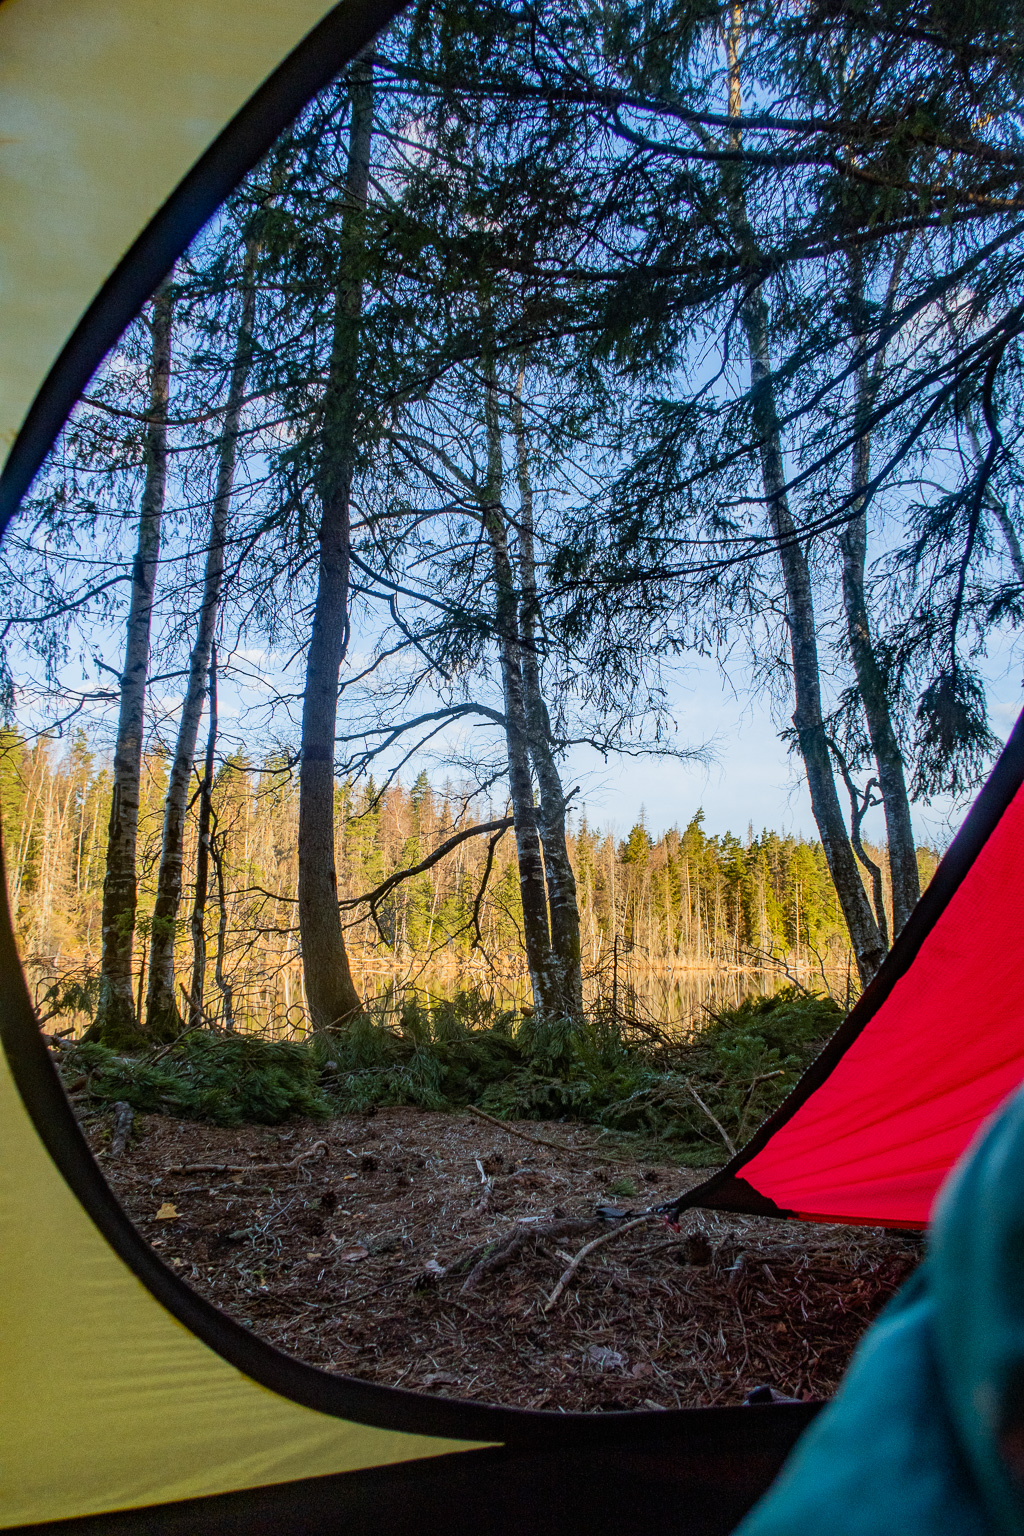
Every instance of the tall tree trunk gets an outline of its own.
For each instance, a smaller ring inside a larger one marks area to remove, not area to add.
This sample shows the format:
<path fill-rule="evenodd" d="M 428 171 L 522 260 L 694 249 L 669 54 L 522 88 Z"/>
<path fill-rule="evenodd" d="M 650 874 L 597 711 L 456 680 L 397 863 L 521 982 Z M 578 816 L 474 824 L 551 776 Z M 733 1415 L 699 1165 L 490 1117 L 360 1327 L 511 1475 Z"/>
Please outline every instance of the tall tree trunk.
<path fill-rule="evenodd" d="M 210 838 L 210 853 L 215 869 L 218 899 L 218 923 L 215 965 L 215 982 L 222 997 L 222 1018 L 225 1031 L 234 1032 L 235 1027 L 233 1011 L 233 987 L 227 979 L 225 966 L 228 925 L 228 912 L 224 863 L 227 846 L 227 833 L 214 830 Z"/>
<path fill-rule="evenodd" d="M 212 793 L 218 721 L 217 706 L 217 653 L 215 642 L 211 647 L 208 690 L 209 718 L 203 777 L 199 792 L 195 892 L 190 923 L 193 952 L 193 967 L 189 997 L 189 1026 L 194 1029 L 205 1021 L 204 1008 L 206 961 L 205 913 L 208 894 L 212 817 Z"/>
<path fill-rule="evenodd" d="M 495 596 L 495 613 L 503 691 L 506 746 L 524 923 L 524 944 L 536 1012 L 545 1017 L 558 1012 L 552 988 L 552 954 L 544 868 L 530 765 L 530 739 L 523 679 L 516 584 L 508 549 L 505 515 L 502 502 L 503 466 L 500 418 L 493 361 L 485 360 L 484 406 L 488 457 L 487 483 L 482 511 L 484 529 L 491 545 Z"/>
<path fill-rule="evenodd" d="M 899 933 L 920 897 L 920 881 L 904 765 L 892 720 L 885 680 L 875 652 L 865 594 L 865 575 L 867 532 L 867 489 L 870 479 L 871 437 L 867 426 L 880 380 L 881 357 L 873 369 L 862 359 L 856 375 L 855 423 L 856 435 L 852 456 L 851 490 L 855 515 L 848 521 L 840 537 L 843 591 L 849 645 L 877 771 L 887 830 L 892 891 L 894 937 Z M 852 260 L 852 296 L 855 313 L 864 307 L 862 264 L 858 253 Z M 863 353 L 862 324 L 858 313 L 856 346 Z M 894 267 L 893 282 L 898 281 L 898 272 Z M 881 929 L 884 914 L 877 913 Z"/>
<path fill-rule="evenodd" d="M 920 896 L 919 872 L 903 761 L 893 725 L 884 679 L 874 651 L 864 590 L 866 539 L 866 513 L 861 510 L 845 527 L 840 539 L 843 568 L 843 591 L 849 643 L 881 790 L 888 839 L 892 892 L 894 938 L 900 932 Z M 864 486 L 868 475 L 866 446 L 854 471 L 860 475 L 855 485 Z"/>
<path fill-rule="evenodd" d="M 804 764 L 816 825 L 845 917 L 863 986 L 873 978 L 884 955 L 881 935 L 859 873 L 837 793 L 821 706 L 820 677 L 812 583 L 805 552 L 798 540 L 785 489 L 785 469 L 768 352 L 767 308 L 759 291 L 742 306 L 741 319 L 750 352 L 754 426 L 759 441 L 763 485 L 772 529 L 778 545 L 786 592 L 795 706 L 792 718 Z"/>
<path fill-rule="evenodd" d="M 805 551 L 797 537 L 786 492 L 786 475 L 769 348 L 767 304 L 759 287 L 741 304 L 740 317 L 750 357 L 752 416 L 760 453 L 763 489 L 772 530 L 777 543 L 784 581 L 794 689 L 793 723 L 804 765 L 814 815 L 829 869 L 841 904 L 863 986 L 873 978 L 885 953 L 881 936 L 857 866 L 839 800 L 821 708 L 820 676 L 812 582 Z M 756 270 L 758 255 L 749 224 L 739 170 L 731 167 L 723 176 L 723 188 L 730 225 L 741 248 L 749 252 L 752 269 Z M 734 5 L 726 37 L 729 72 L 729 117 L 737 119 L 742 113 L 738 52 L 743 13 Z M 737 148 L 742 144 L 739 128 L 730 129 L 730 144 Z"/>
<path fill-rule="evenodd" d="M 255 273 L 257 242 L 251 238 L 246 243 L 242 275 L 241 310 L 218 455 L 218 475 L 212 507 L 201 606 L 166 797 L 160 864 L 152 923 L 149 984 L 147 998 L 147 1031 L 151 1036 L 170 1038 L 182 1027 L 175 996 L 174 954 L 178 912 L 182 887 L 184 831 L 191 776 L 224 577 L 224 555 L 233 489 L 241 412 L 251 365 L 256 292 Z"/>
<path fill-rule="evenodd" d="M 324 401 L 318 491 L 321 509 L 317 590 L 306 669 L 301 732 L 298 850 L 298 906 L 306 999 L 314 1029 L 325 1030 L 357 1015 L 363 1007 L 351 974 L 339 912 L 335 846 L 335 742 L 340 671 L 348 645 L 350 499 L 354 468 L 366 209 L 373 116 L 372 65 L 360 60 L 352 69 L 349 155 L 342 218 L 331 359 Z"/>
<path fill-rule="evenodd" d="M 518 539 L 520 579 L 519 645 L 530 751 L 540 793 L 539 820 L 550 917 L 551 967 L 550 1008 L 561 1017 L 581 1018 L 583 1011 L 580 923 L 576 884 L 566 842 L 566 799 L 553 751 L 550 720 L 543 694 L 536 634 L 538 604 L 534 534 L 534 510 L 523 409 L 524 372 L 521 368 L 513 398 L 513 418 L 520 503 Z"/>
<path fill-rule="evenodd" d="M 113 763 L 112 797 L 103 892 L 100 997 L 91 1037 L 127 1044 L 138 1038 L 132 984 L 133 939 L 137 908 L 136 855 L 145 697 L 155 582 L 159 556 L 167 470 L 167 419 L 171 366 L 172 290 L 170 277 L 158 290 L 153 302 L 151 320 L 150 398 L 146 434 L 146 467 L 132 580 L 124 662 L 120 685 L 120 705 Z"/>

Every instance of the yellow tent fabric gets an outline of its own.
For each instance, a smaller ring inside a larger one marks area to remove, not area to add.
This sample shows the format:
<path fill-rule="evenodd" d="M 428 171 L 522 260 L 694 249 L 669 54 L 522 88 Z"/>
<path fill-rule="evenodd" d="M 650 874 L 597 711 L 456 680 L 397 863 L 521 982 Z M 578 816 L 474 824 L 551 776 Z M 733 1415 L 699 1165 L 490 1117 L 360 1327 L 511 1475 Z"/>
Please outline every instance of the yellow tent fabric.
<path fill-rule="evenodd" d="M 49 369 L 103 282 L 188 171 L 261 84 L 332 7 L 325 0 L 15 0 L 0 0 L 0 468 Z"/>
<path fill-rule="evenodd" d="M 384 1430 L 344 1421 L 291 1402 L 251 1380 L 215 1353 L 165 1310 L 110 1247 L 63 1179 L 35 1132 L 0 1049 L 0 1528 L 182 1499 L 470 1449 L 470 1442 Z"/>
<path fill-rule="evenodd" d="M 244 1375 L 169 1313 L 113 1250 L 61 1175 L 37 1134 L 0 1049 L 0 1528 L 131 1508 L 444 1454 L 477 1443 L 357 1425 L 290 1401 Z M 322 0 L 0 0 L 0 468 L 50 370 L 111 272 L 200 158 L 271 74 L 331 8 Z"/>
<path fill-rule="evenodd" d="M 658 1511 L 678 1529 L 725 1536 L 775 1473 L 807 1418 L 799 1409 L 579 1416 L 439 1403 L 410 1407 L 409 1394 L 343 1382 L 284 1359 L 216 1314 L 167 1274 L 121 1218 L 81 1142 L 39 1037 L 17 958 L 0 870 L 0 1529 L 93 1517 L 104 1530 L 113 1511 L 125 1511 L 128 1529 L 189 1530 L 194 1499 L 236 1494 L 226 1530 L 269 1529 L 289 1498 L 312 1513 L 302 1529 L 346 1530 L 362 1486 L 375 1509 L 387 1481 L 364 1469 L 396 1467 L 390 1511 L 408 1533 L 451 1526 L 466 1536 L 489 1530 L 640 1532 Z M 13 512 L 90 370 L 201 223 L 295 111 L 402 6 L 398 0 L 80 0 L 0 0 L 0 522 Z M 459 1454 L 432 1476 L 437 1458 L 486 1446 L 501 1450 L 479 1460 Z M 280 1488 L 248 1502 L 244 1490 Z"/>

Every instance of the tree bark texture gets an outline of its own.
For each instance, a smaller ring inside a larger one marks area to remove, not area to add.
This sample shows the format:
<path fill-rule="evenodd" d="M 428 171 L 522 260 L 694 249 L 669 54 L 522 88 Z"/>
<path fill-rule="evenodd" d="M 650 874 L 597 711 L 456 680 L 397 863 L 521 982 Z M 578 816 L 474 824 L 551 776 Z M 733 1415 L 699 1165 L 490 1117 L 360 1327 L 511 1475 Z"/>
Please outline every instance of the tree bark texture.
<path fill-rule="evenodd" d="M 519 645 L 529 746 L 540 794 L 539 821 L 548 898 L 551 951 L 549 1005 L 558 1016 L 583 1018 L 580 923 L 576 884 L 566 841 L 566 798 L 553 750 L 550 720 L 543 693 L 536 629 L 538 606 L 534 533 L 534 510 L 522 397 L 525 376 L 521 369 L 513 397 L 513 420 L 520 501 L 518 539 L 520 584 Z"/>
<path fill-rule="evenodd" d="M 812 811 L 854 950 L 862 985 L 866 987 L 883 961 L 884 947 L 857 865 L 838 796 L 821 709 L 821 685 L 811 572 L 798 538 L 785 490 L 786 472 L 768 354 L 768 308 L 759 291 L 742 306 L 742 321 L 751 357 L 751 391 L 754 398 L 754 427 L 760 446 L 761 478 L 786 586 L 786 623 L 789 629 L 795 709 L 792 717 L 811 796 Z"/>
<path fill-rule="evenodd" d="M 509 785 L 513 813 L 524 927 L 524 945 L 536 1012 L 546 1018 L 555 1010 L 552 969 L 553 965 L 545 876 L 530 763 L 530 737 L 522 671 L 517 588 L 509 551 L 502 495 L 503 461 L 497 385 L 492 362 L 485 362 L 484 405 L 488 460 L 487 481 L 482 511 L 484 529 L 490 543 L 495 594 L 495 615 L 502 683 Z"/>
<path fill-rule="evenodd" d="M 884 957 L 884 948 L 871 905 L 861 879 L 839 801 L 821 707 L 820 676 L 812 582 L 806 555 L 798 540 L 785 490 L 786 476 L 768 352 L 767 307 L 759 290 L 742 306 L 741 317 L 750 355 L 754 426 L 758 437 L 764 491 L 773 533 L 778 543 L 786 593 L 795 705 L 792 718 L 804 764 L 816 824 L 849 931 L 862 985 L 869 984 Z"/>
<path fill-rule="evenodd" d="M 159 558 L 167 471 L 167 419 L 171 369 L 172 289 L 169 278 L 155 294 L 151 316 L 150 396 L 145 439 L 145 474 L 132 579 L 112 777 L 112 795 L 102 907 L 100 999 L 92 1035 L 112 1043 L 138 1038 L 132 984 L 133 941 L 137 909 L 136 857 L 145 699 L 155 581 Z"/>
<path fill-rule="evenodd" d="M 812 582 L 806 554 L 797 537 L 785 488 L 786 476 L 769 349 L 767 304 L 759 287 L 741 305 L 740 316 L 750 358 L 752 410 L 768 515 L 778 546 L 785 587 L 795 706 L 792 718 L 804 766 L 816 825 L 848 928 L 861 982 L 865 987 L 874 976 L 885 953 L 875 916 L 862 882 L 839 801 L 821 706 L 820 676 Z M 729 223 L 740 248 L 747 251 L 754 270 L 758 261 L 738 170 L 727 169 L 722 182 Z M 729 70 L 729 117 L 741 117 L 742 103 L 738 46 L 742 23 L 741 7 L 732 6 L 725 40 Z M 738 127 L 730 127 L 730 146 L 739 148 L 743 139 Z"/>
<path fill-rule="evenodd" d="M 855 420 L 857 428 L 852 457 L 851 490 L 855 515 L 848 521 L 840 537 L 843 591 L 848 641 L 876 767 L 886 823 L 892 891 L 894 937 L 899 933 L 920 897 L 920 881 L 904 765 L 891 714 L 885 680 L 876 655 L 865 594 L 865 576 L 867 533 L 867 499 L 870 476 L 871 437 L 867 426 L 880 378 L 881 359 L 873 370 L 863 361 L 856 374 Z M 859 308 L 864 299 L 859 259 L 854 261 L 854 306 Z"/>
<path fill-rule="evenodd" d="M 349 154 L 341 229 L 331 358 L 325 393 L 317 489 L 321 507 L 317 590 L 306 668 L 301 731 L 298 849 L 298 908 L 305 992 L 314 1030 L 328 1030 L 361 1013 L 362 1003 L 352 977 L 340 918 L 335 849 L 335 744 L 340 672 L 348 645 L 350 500 L 355 461 L 355 435 L 358 410 L 358 369 L 365 247 L 365 220 L 373 115 L 372 66 L 358 61 L 352 70 Z"/>
<path fill-rule="evenodd" d="M 241 311 L 218 454 L 218 474 L 212 506 L 205 566 L 202 601 L 166 796 L 160 862 L 152 923 L 147 1004 L 147 1032 L 152 1036 L 173 1037 L 182 1026 L 175 995 L 174 957 L 178 914 L 182 888 L 184 833 L 191 778 L 224 577 L 225 548 L 233 489 L 241 412 L 250 371 L 256 296 L 255 265 L 257 251 L 254 239 L 246 244 L 242 278 Z"/>
<path fill-rule="evenodd" d="M 190 923 L 193 952 L 193 966 L 189 996 L 189 1028 L 196 1028 L 205 1022 L 204 1003 L 207 954 L 205 927 L 205 914 L 208 894 L 212 820 L 212 793 L 218 721 L 217 702 L 217 655 L 215 642 L 211 648 L 208 689 L 209 717 L 203 776 L 199 791 L 198 810 L 198 832 L 194 899 Z"/>
<path fill-rule="evenodd" d="M 875 654 L 864 590 L 866 542 L 866 514 L 862 510 L 846 524 L 840 539 L 843 570 L 843 591 L 849 644 L 877 770 L 887 830 L 892 891 L 894 937 L 901 930 L 920 896 L 919 872 L 903 761 L 893 725 L 884 679 Z M 862 463 L 866 475 L 857 483 L 866 484 L 867 462 Z"/>

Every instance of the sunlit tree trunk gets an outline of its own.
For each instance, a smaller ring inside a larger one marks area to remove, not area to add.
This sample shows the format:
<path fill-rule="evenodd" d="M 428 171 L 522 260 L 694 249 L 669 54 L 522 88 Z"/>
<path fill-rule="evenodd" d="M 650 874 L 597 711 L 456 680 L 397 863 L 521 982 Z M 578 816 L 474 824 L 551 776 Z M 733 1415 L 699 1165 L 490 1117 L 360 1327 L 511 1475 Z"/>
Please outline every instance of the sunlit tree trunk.
<path fill-rule="evenodd" d="M 487 437 L 488 473 L 482 512 L 484 529 L 491 546 L 495 604 L 495 616 L 502 681 L 506 747 L 524 923 L 524 943 L 535 1008 L 545 1016 L 552 1012 L 552 953 L 544 869 L 530 763 L 530 738 L 522 670 L 517 587 L 508 548 L 506 521 L 502 502 L 503 466 L 500 415 L 493 361 L 485 362 L 484 412 Z"/>
<path fill-rule="evenodd" d="M 867 500 L 870 477 L 871 437 L 867 426 L 881 374 L 862 359 L 856 375 L 856 437 L 853 449 L 851 483 L 853 517 L 847 522 L 840 537 L 843 591 L 848 641 L 878 776 L 888 836 L 894 936 L 899 933 L 920 897 L 920 879 L 903 760 L 893 723 L 885 679 L 876 655 L 865 593 L 865 573 L 867 534 Z M 852 298 L 855 309 L 861 310 L 864 302 L 862 267 L 859 255 L 853 258 Z M 884 913 L 876 912 L 881 928 Z"/>
<path fill-rule="evenodd" d="M 236 464 L 241 413 L 251 365 L 256 292 L 255 276 L 256 242 L 251 238 L 246 244 L 242 278 L 241 311 L 219 447 L 217 482 L 212 506 L 204 576 L 202 601 L 166 795 L 160 864 L 152 922 L 146 1020 L 149 1035 L 171 1037 L 182 1026 L 175 996 L 175 946 L 178 912 L 181 897 L 185 822 L 199 726 L 206 694 L 208 672 L 224 578 L 225 551 Z"/>
<path fill-rule="evenodd" d="M 789 635 L 795 706 L 792 718 L 804 766 L 815 820 L 849 931 L 862 984 L 866 985 L 875 975 L 885 951 L 869 899 L 863 887 L 838 796 L 822 712 L 817 633 L 812 583 L 806 552 L 797 535 L 786 491 L 786 473 L 770 358 L 767 304 L 759 287 L 741 303 L 740 318 L 750 358 L 752 416 L 759 452 L 766 508 L 779 553 L 786 594 L 786 618 Z M 757 264 L 742 187 L 737 171 L 729 170 L 723 179 L 728 215 L 735 238 Z M 733 7 L 727 37 L 729 68 L 729 116 L 738 119 L 742 109 L 737 48 L 742 17 L 739 7 Z M 731 129 L 732 143 L 739 148 L 739 130 Z"/>
<path fill-rule="evenodd" d="M 137 1036 L 132 981 L 133 940 L 137 908 L 136 859 L 145 699 L 155 581 L 159 558 L 167 473 L 167 419 L 171 369 L 172 289 L 169 278 L 156 293 L 151 312 L 150 396 L 145 439 L 145 477 L 134 560 L 124 660 L 120 682 L 120 705 L 113 760 L 112 795 L 103 896 L 100 997 L 92 1034 L 109 1042 L 130 1041 Z"/>
<path fill-rule="evenodd" d="M 332 352 L 323 408 L 322 443 L 317 486 L 321 509 L 317 590 L 306 668 L 301 730 L 298 850 L 298 907 L 306 998 L 314 1029 L 326 1030 L 357 1015 L 363 1007 L 352 977 L 341 924 L 335 849 L 335 743 L 340 672 L 348 646 L 350 501 L 354 467 L 366 211 L 373 115 L 372 66 L 358 61 L 352 71 L 350 140 L 335 301 Z"/>
<path fill-rule="evenodd" d="M 524 378 L 521 370 L 513 398 L 513 416 L 520 500 L 518 538 L 520 579 L 519 646 L 530 751 L 540 793 L 539 822 L 548 899 L 551 950 L 549 1007 L 558 1015 L 581 1018 L 583 1009 L 580 926 L 576 884 L 566 841 L 566 801 L 554 754 L 550 721 L 543 694 L 536 631 L 538 601 L 534 539 L 534 511 L 522 398 Z"/>
<path fill-rule="evenodd" d="M 207 956 L 205 926 L 205 915 L 208 892 L 212 820 L 212 793 L 218 721 L 217 700 L 217 652 L 215 643 L 211 647 L 208 688 L 208 728 L 203 777 L 200 785 L 198 803 L 198 826 L 194 899 L 190 923 L 193 952 L 193 965 L 189 996 L 189 1027 L 196 1028 L 205 1021 L 204 1009 L 205 981 Z"/>

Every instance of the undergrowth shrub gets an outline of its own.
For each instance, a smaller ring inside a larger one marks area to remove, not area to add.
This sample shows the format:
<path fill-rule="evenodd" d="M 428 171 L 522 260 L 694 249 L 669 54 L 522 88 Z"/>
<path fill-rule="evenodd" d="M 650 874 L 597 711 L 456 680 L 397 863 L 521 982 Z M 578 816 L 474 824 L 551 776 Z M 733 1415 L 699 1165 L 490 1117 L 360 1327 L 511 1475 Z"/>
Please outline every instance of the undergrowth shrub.
<path fill-rule="evenodd" d="M 645 1133 L 667 1142 L 695 1166 L 720 1161 L 728 1152 L 727 1140 L 738 1149 L 782 1101 L 840 1023 L 844 1014 L 832 1000 L 785 987 L 770 997 L 748 999 L 736 1007 L 709 1015 L 707 1024 L 688 1043 L 664 1045 L 649 1058 L 649 1077 L 631 1094 L 604 1109 L 600 1120 L 609 1128 Z"/>
<path fill-rule="evenodd" d="M 96 1106 L 124 1099 L 137 1109 L 229 1125 L 249 1122 L 272 1124 L 296 1115 L 321 1117 L 394 1104 L 441 1111 L 473 1104 L 501 1118 L 574 1119 L 659 1140 L 675 1159 L 697 1165 L 719 1161 L 727 1154 L 726 1137 L 738 1147 L 782 1099 L 843 1017 L 834 1002 L 788 989 L 712 1015 L 692 1039 L 682 1042 L 663 1032 L 641 1036 L 600 1015 L 581 1023 L 501 1010 L 474 990 L 444 1002 L 406 998 L 398 1015 L 377 1022 L 367 1016 L 305 1042 L 270 1042 L 245 1034 L 190 1033 L 168 1052 L 136 1056 L 120 1055 L 97 1044 L 81 1044 L 61 1051 L 61 1072 Z"/>
<path fill-rule="evenodd" d="M 321 1086 L 319 1065 L 308 1048 L 300 1043 L 266 1041 L 251 1035 L 198 1032 L 189 1034 L 157 1060 L 150 1055 L 123 1056 L 97 1043 L 84 1043 L 62 1051 L 60 1065 L 65 1081 L 76 1083 L 85 1076 L 84 1090 L 95 1106 L 124 1100 L 138 1111 L 164 1113 L 180 1119 L 200 1119 L 227 1126 L 245 1123 L 274 1124 L 296 1115 L 325 1118 L 334 1108 Z"/>

